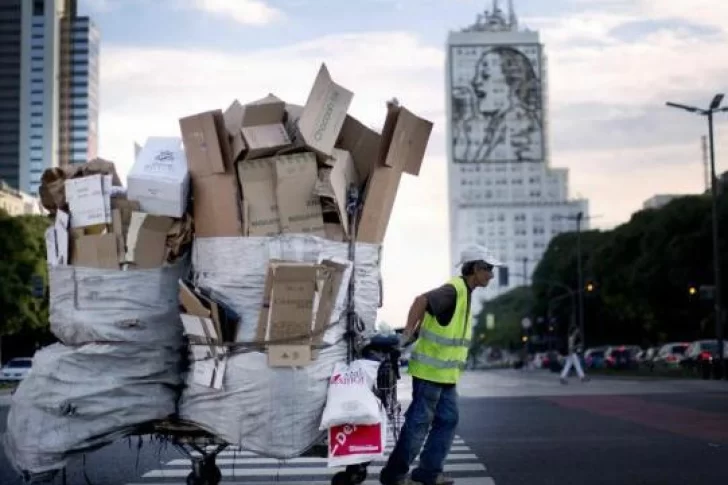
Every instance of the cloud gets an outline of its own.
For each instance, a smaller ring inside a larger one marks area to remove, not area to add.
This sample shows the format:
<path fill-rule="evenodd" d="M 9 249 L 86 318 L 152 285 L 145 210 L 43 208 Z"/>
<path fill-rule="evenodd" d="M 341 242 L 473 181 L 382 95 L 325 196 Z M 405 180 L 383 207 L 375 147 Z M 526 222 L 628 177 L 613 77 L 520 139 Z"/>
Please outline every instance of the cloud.
<path fill-rule="evenodd" d="M 133 154 L 133 143 L 152 135 L 179 135 L 178 118 L 193 113 L 225 107 L 235 98 L 245 102 L 273 93 L 291 102 L 303 104 L 321 62 L 326 62 L 335 80 L 356 93 L 350 112 L 368 125 L 382 126 L 385 101 L 396 95 L 404 105 L 436 123 L 420 177 L 405 176 L 393 211 L 383 253 L 384 263 L 385 305 L 379 316 L 395 326 L 403 325 L 413 296 L 441 283 L 450 275 L 447 224 L 444 56 L 442 41 L 430 46 L 421 37 L 405 31 L 330 35 L 276 48 L 242 50 L 238 52 L 126 47 L 104 44 L 101 61 L 101 86 L 100 155 L 118 161 L 120 174 L 126 176 Z M 681 193 L 703 190 L 699 139 L 704 130 L 704 120 L 664 108 L 665 100 L 705 104 L 724 83 L 728 72 L 716 59 L 728 58 L 724 29 L 715 35 L 692 38 L 677 29 L 660 29 L 646 34 L 639 42 L 630 42 L 614 34 L 614 29 L 639 20 L 646 3 L 612 2 L 608 5 L 589 0 L 586 12 L 528 19 L 529 27 L 541 29 L 548 55 L 552 167 L 570 167 L 571 193 L 590 197 L 594 224 L 605 228 L 622 222 L 654 193 Z M 716 138 L 719 168 L 727 169 L 728 125 L 718 119 Z M 676 11 L 678 3 L 667 0 L 665 13 L 651 18 L 685 18 L 699 25 L 715 25 L 715 21 Z"/>
<path fill-rule="evenodd" d="M 230 18 L 241 24 L 259 26 L 271 24 L 284 18 L 283 11 L 269 5 L 265 0 L 194 0 L 194 7 L 200 10 L 217 15 Z"/>

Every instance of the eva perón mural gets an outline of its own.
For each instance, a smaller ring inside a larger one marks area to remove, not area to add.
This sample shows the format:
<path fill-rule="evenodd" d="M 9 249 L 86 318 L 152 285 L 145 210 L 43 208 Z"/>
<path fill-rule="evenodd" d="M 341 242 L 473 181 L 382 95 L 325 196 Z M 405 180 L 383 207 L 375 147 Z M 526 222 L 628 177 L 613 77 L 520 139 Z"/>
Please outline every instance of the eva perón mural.
<path fill-rule="evenodd" d="M 452 112 L 453 141 L 455 163 L 539 162 L 543 160 L 543 128 L 541 90 L 540 45 L 533 44 L 520 46 L 451 46 Z"/>

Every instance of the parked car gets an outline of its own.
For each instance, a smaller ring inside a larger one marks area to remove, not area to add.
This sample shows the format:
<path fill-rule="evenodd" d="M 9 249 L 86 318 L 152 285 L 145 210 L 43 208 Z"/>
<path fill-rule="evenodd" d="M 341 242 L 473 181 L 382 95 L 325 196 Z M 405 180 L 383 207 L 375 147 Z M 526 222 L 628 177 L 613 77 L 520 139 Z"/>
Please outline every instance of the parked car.
<path fill-rule="evenodd" d="M 653 360 L 654 368 L 679 368 L 688 348 L 691 344 L 687 343 L 670 343 L 662 346 Z"/>
<path fill-rule="evenodd" d="M 701 376 L 705 379 L 709 378 L 711 374 L 714 361 L 718 353 L 718 345 L 717 340 L 701 340 L 693 342 L 689 345 L 685 352 L 684 358 L 681 362 L 681 366 L 685 369 Z M 728 356 L 728 341 L 724 341 L 724 356 Z"/>
<path fill-rule="evenodd" d="M 605 357 L 606 367 L 609 369 L 622 370 L 638 368 L 637 354 L 640 349 L 636 346 L 623 346 L 609 347 L 605 353 Z"/>
<path fill-rule="evenodd" d="M 21 382 L 28 374 L 32 367 L 32 358 L 14 358 L 7 363 L 0 371 L 0 381 L 9 382 Z"/>
<path fill-rule="evenodd" d="M 605 367 L 605 354 L 608 347 L 596 347 L 587 349 L 584 355 L 584 359 L 585 367 L 592 369 L 600 369 Z"/>
<path fill-rule="evenodd" d="M 637 358 L 640 366 L 653 370 L 654 368 L 654 360 L 662 346 L 654 346 L 646 349 L 638 353 Z"/>

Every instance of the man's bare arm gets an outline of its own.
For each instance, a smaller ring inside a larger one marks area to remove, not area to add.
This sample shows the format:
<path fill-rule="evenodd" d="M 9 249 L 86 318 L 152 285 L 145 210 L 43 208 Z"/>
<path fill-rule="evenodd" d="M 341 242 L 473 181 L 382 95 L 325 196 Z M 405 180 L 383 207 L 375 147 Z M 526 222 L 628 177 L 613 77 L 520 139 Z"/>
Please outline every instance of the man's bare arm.
<path fill-rule="evenodd" d="M 406 326 L 403 334 L 406 340 L 407 341 L 412 340 L 413 336 L 417 333 L 427 310 L 427 299 L 424 295 L 420 295 L 413 302 L 409 311 Z"/>

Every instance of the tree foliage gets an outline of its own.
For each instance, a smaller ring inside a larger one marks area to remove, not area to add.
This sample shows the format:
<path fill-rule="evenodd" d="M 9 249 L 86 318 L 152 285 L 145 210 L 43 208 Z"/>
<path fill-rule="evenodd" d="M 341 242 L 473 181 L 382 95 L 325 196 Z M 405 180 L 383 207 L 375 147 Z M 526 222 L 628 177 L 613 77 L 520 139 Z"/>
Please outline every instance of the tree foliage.
<path fill-rule="evenodd" d="M 594 283 L 594 290 L 589 292 L 582 288 L 585 304 L 585 331 L 588 345 L 628 343 L 647 345 L 674 340 L 688 340 L 715 336 L 712 304 L 689 295 L 688 288 L 713 284 L 711 198 L 703 196 L 690 196 L 677 199 L 659 209 L 644 210 L 635 214 L 630 221 L 610 231 L 603 232 L 595 231 L 582 233 L 582 256 L 584 281 Z M 556 281 L 577 291 L 576 233 L 567 233 L 554 238 L 534 274 L 535 312 L 544 315 L 551 314 L 560 322 L 568 322 L 571 310 L 570 298 L 557 298 L 563 291 L 548 282 Z M 719 220 L 728 222 L 728 197 L 724 195 L 720 201 Z M 721 237 L 722 274 L 728 270 L 726 238 Z M 723 284 L 724 303 L 728 294 Z M 563 334 L 565 324 L 558 327 Z"/>
<path fill-rule="evenodd" d="M 524 316 L 528 315 L 534 303 L 532 289 L 528 287 L 518 287 L 490 301 L 486 302 L 484 308 L 477 317 L 473 335 L 474 342 L 472 346 L 473 352 L 477 354 L 484 346 L 492 346 L 504 348 L 519 346 L 521 335 L 521 322 Z M 495 328 L 487 330 L 486 321 L 488 314 L 493 314 L 495 323 Z"/>
<path fill-rule="evenodd" d="M 44 232 L 50 222 L 43 216 L 27 216 L 11 217 L 0 209 L 0 273 L 0 336 L 13 334 L 24 330 L 41 329 L 47 327 L 48 315 L 47 299 L 33 298 L 31 282 L 33 275 L 41 275 L 47 288 L 47 270 Z"/>

